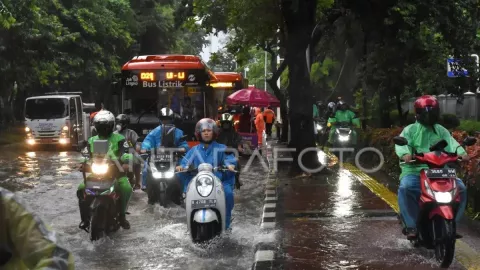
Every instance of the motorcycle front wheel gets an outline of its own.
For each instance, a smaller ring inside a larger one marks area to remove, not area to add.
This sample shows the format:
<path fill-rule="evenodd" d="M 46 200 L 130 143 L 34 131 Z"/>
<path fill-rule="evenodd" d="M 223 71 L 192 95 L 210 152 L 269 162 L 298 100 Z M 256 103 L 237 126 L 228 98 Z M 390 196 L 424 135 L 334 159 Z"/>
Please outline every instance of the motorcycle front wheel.
<path fill-rule="evenodd" d="M 106 224 L 106 212 L 107 211 L 101 210 L 106 208 L 102 207 L 98 207 L 96 208 L 95 208 L 91 216 L 90 223 L 90 239 L 91 241 L 95 241 L 100 239 L 105 236 Z"/>
<path fill-rule="evenodd" d="M 448 268 L 451 264 L 453 260 L 455 251 L 456 234 L 455 229 L 454 221 L 450 220 L 446 220 L 440 217 L 438 217 L 433 220 L 433 225 L 435 237 L 434 238 L 435 252 L 435 256 L 437 261 L 442 268 Z"/>

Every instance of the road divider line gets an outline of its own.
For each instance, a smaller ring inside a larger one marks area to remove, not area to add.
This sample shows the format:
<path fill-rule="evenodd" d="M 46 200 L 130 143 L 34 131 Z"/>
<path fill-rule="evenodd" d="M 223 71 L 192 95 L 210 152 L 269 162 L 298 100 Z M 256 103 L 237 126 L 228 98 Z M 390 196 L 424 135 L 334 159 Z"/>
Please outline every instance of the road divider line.
<path fill-rule="evenodd" d="M 351 173 L 358 180 L 380 198 L 384 201 L 397 213 L 399 213 L 398 199 L 396 194 L 391 191 L 386 187 L 365 173 L 355 166 L 351 164 L 347 163 L 343 163 L 343 168 Z M 458 262 L 468 270 L 480 270 L 480 254 L 463 241 L 457 239 L 455 250 L 456 248 L 455 256 Z"/>

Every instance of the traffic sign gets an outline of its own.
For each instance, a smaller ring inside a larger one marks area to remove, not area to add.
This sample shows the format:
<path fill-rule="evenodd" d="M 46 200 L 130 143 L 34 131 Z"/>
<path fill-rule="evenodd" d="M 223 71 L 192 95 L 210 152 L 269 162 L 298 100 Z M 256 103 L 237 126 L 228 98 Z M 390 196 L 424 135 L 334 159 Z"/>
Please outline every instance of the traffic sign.
<path fill-rule="evenodd" d="M 447 76 L 450 77 L 469 77 L 468 72 L 465 68 L 461 68 L 461 60 L 459 60 L 452 58 L 448 58 L 447 61 Z"/>

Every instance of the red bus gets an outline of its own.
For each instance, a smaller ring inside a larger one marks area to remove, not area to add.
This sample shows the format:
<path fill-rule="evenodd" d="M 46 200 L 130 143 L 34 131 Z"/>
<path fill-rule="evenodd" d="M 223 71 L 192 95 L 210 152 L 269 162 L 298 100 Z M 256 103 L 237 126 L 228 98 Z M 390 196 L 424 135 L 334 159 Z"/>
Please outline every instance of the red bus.
<path fill-rule="evenodd" d="M 245 88 L 248 84 L 246 79 L 244 79 L 241 73 L 233 72 L 215 72 L 216 82 L 211 82 L 211 86 L 215 89 L 215 96 L 217 108 L 222 109 L 226 106 L 226 98 L 231 94 L 238 90 Z"/>
<path fill-rule="evenodd" d="M 140 137 L 144 137 L 153 129 L 159 125 L 159 112 L 162 107 L 170 107 L 176 115 L 176 126 L 184 131 L 190 141 L 194 141 L 194 127 L 197 121 L 205 117 L 216 118 L 216 113 L 214 89 L 209 84 L 217 82 L 216 76 L 198 56 L 188 55 L 175 55 L 157 55 L 137 56 L 129 61 L 122 67 L 121 77 L 121 83 L 117 83 L 115 88 L 118 95 L 117 113 L 122 112 L 130 116 L 132 129 L 138 133 Z"/>

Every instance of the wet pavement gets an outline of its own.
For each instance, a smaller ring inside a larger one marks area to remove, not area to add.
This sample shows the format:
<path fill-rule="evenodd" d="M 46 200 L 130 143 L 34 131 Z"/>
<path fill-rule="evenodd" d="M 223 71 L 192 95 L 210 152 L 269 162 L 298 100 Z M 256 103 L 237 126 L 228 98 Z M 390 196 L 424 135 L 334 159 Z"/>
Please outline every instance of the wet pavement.
<path fill-rule="evenodd" d="M 330 175 L 320 175 L 309 177 L 290 178 L 283 171 L 277 175 L 278 181 L 279 202 L 277 204 L 277 214 L 279 225 L 282 229 L 281 238 L 281 259 L 284 269 L 306 270 L 313 269 L 437 269 L 438 265 L 435 260 L 433 251 L 420 248 L 414 248 L 401 232 L 401 228 L 394 211 L 388 204 L 357 179 L 348 169 L 337 169 Z M 478 253 L 480 249 L 480 235 L 464 225 L 460 225 L 459 232 L 464 236 L 462 240 Z M 466 269 L 458 261 L 454 261 L 449 269 Z"/>
<path fill-rule="evenodd" d="M 126 217 L 131 223 L 131 230 L 120 230 L 110 237 L 91 244 L 87 233 L 78 229 L 79 217 L 76 189 L 82 179 L 81 172 L 75 171 L 81 154 L 74 152 L 45 151 L 27 152 L 17 147 L 0 147 L 0 186 L 14 190 L 27 206 L 36 213 L 59 234 L 60 243 L 73 252 L 77 269 L 250 269 L 255 243 L 270 235 L 260 231 L 259 223 L 263 204 L 263 181 L 265 173 L 260 165 L 255 163 L 242 177 L 243 185 L 241 191 L 236 191 L 235 198 L 236 203 L 233 213 L 232 233 L 219 239 L 206 248 L 201 248 L 193 245 L 187 232 L 184 209 L 174 205 L 167 210 L 158 205 L 148 206 L 146 193 L 139 191 L 134 192 L 128 210 L 131 214 Z"/>

